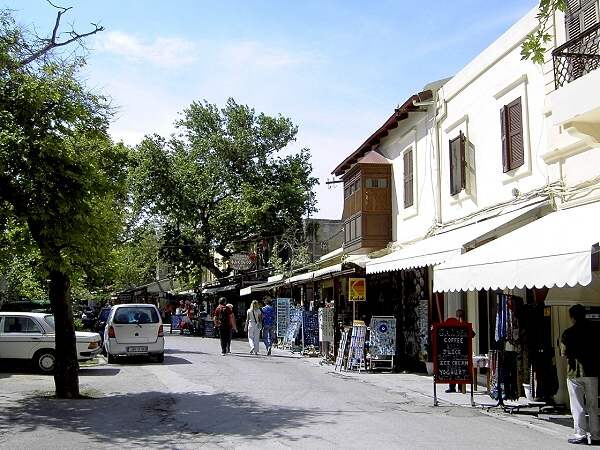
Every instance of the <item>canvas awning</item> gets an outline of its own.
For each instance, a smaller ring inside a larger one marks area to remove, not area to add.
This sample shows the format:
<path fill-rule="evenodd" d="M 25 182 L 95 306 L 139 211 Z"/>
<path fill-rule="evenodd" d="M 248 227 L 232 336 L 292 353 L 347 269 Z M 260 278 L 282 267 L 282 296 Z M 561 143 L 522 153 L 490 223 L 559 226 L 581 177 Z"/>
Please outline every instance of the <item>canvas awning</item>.
<path fill-rule="evenodd" d="M 445 231 L 444 230 L 430 237 L 406 246 L 380 258 L 372 259 L 366 263 L 366 274 L 373 274 L 436 265 L 462 253 L 468 244 L 507 225 L 512 222 L 517 222 L 525 219 L 530 220 L 534 219 L 532 211 L 537 211 L 547 204 L 544 202 L 532 204 L 528 204 L 517 209 L 500 210 L 494 215 L 487 215 L 479 221 Z"/>
<path fill-rule="evenodd" d="M 586 286 L 592 281 L 592 253 L 598 251 L 597 245 L 600 240 L 600 228 L 597 223 L 600 218 L 600 202 L 556 211 L 469 252 L 454 258 L 434 268 L 434 292 L 486 289 L 558 287 L 579 285 Z"/>

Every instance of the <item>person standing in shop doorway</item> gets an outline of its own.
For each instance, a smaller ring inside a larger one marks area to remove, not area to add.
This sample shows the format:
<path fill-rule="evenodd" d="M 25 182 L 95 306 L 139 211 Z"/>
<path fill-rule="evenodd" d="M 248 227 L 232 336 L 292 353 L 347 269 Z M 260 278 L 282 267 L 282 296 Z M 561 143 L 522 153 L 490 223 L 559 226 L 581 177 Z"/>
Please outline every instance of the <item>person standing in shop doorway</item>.
<path fill-rule="evenodd" d="M 271 304 L 271 300 L 269 297 L 265 297 L 264 301 L 265 305 L 262 309 L 263 339 L 267 352 L 267 355 L 270 355 L 274 339 L 275 339 L 275 310 Z"/>
<path fill-rule="evenodd" d="M 253 300 L 247 312 L 245 326 L 245 330 L 248 334 L 248 339 L 250 346 L 250 353 L 258 354 L 259 349 L 260 333 L 262 326 L 262 313 L 261 309 L 257 300 Z"/>
<path fill-rule="evenodd" d="M 463 323 L 465 322 L 465 311 L 462 309 L 457 309 L 455 315 L 455 316 L 458 321 L 458 322 Z M 449 393 L 456 393 L 456 384 L 452 383 L 450 383 L 448 389 L 444 392 Z"/>
<path fill-rule="evenodd" d="M 214 318 L 215 326 L 218 327 L 221 346 L 222 355 L 225 356 L 231 340 L 231 317 L 233 314 L 232 310 L 226 307 L 227 302 L 226 298 L 222 297 L 219 300 L 219 305 L 214 312 Z"/>
<path fill-rule="evenodd" d="M 574 423 L 574 437 L 567 439 L 570 444 L 588 444 L 588 434 L 592 445 L 600 445 L 600 423 L 598 405 L 598 378 L 600 367 L 600 351 L 597 343 L 598 337 L 594 335 L 592 324 L 588 321 L 585 315 L 585 308 L 578 303 L 569 309 L 569 315 L 573 325 L 564 331 L 561 341 L 562 354 L 567 358 L 568 367 L 567 372 L 567 384 L 570 401 L 570 405 Z M 589 419 L 585 418 L 587 413 Z"/>

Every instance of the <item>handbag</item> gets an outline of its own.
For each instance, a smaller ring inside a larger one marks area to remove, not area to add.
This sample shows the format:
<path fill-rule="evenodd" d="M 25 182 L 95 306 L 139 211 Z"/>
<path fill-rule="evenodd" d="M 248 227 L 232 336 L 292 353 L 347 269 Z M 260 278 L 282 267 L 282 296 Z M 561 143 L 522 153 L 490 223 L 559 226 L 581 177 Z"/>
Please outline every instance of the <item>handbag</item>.
<path fill-rule="evenodd" d="M 256 318 L 254 310 L 252 310 L 253 317 L 255 321 L 256 325 L 257 324 L 259 331 L 262 331 L 262 323 L 258 323 L 257 319 Z"/>

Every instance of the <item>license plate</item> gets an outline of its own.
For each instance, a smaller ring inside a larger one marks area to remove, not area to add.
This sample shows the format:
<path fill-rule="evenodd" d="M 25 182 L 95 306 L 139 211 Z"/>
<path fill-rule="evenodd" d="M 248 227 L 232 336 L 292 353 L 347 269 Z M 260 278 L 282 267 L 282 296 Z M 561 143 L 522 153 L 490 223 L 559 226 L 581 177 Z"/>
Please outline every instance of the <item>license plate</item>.
<path fill-rule="evenodd" d="M 148 351 L 148 347 L 146 346 L 129 346 L 131 347 L 127 347 L 127 352 L 134 353 L 143 353 Z"/>

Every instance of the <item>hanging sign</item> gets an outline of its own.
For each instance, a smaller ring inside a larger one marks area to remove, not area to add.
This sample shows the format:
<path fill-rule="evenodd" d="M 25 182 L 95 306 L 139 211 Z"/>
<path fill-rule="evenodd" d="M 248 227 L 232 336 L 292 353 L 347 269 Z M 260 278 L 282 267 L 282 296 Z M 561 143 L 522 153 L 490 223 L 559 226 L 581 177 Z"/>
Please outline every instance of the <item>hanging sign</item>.
<path fill-rule="evenodd" d="M 237 253 L 230 256 L 229 263 L 233 270 L 238 270 L 243 271 L 251 269 L 253 266 L 255 258 L 255 255 L 241 253 Z"/>
<path fill-rule="evenodd" d="M 349 293 L 348 300 L 352 302 L 361 301 L 366 301 L 366 278 L 349 278 Z"/>

